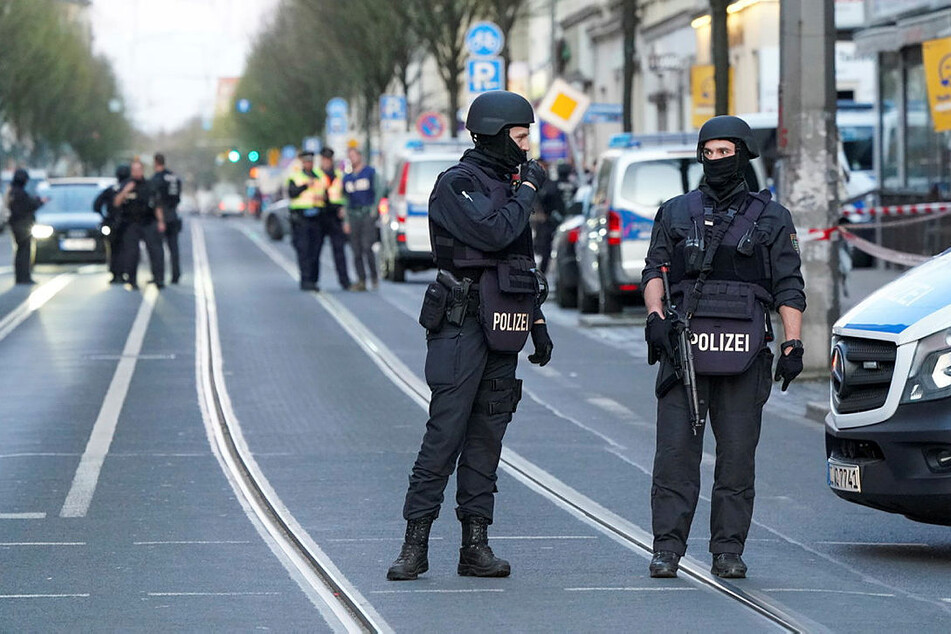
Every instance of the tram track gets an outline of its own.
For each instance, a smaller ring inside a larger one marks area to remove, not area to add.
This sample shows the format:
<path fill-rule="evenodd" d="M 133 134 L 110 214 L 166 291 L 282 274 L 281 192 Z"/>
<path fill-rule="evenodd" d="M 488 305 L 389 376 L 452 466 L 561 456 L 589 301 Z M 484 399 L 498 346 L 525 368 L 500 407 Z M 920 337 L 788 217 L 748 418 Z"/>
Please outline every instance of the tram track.
<path fill-rule="evenodd" d="M 507 447 L 502 452 L 500 468 L 529 488 L 621 545 L 648 558 L 652 555 L 652 538 L 648 532 L 604 507 Z M 315 298 L 391 381 L 422 408 L 428 411 L 429 401 L 429 389 L 424 380 L 407 367 L 393 352 L 338 300 L 330 295 L 318 293 Z M 774 600 L 716 577 L 707 571 L 704 566 L 685 556 L 680 563 L 680 572 L 694 583 L 716 593 L 754 613 L 779 630 L 789 632 L 820 632 L 829 631 L 824 626 L 792 612 Z M 295 279 L 297 273 L 292 263 L 272 245 L 262 240 L 261 236 L 245 227 L 239 227 L 239 231 L 255 244 L 274 262 Z"/>
<path fill-rule="evenodd" d="M 393 631 L 310 537 L 280 500 L 257 464 L 243 437 L 239 421 L 234 413 L 225 383 L 213 286 L 201 223 L 192 223 L 192 232 L 196 302 L 196 372 L 199 400 L 211 444 L 224 472 L 247 513 L 269 545 L 334 630 L 349 632 L 387 633 Z"/>

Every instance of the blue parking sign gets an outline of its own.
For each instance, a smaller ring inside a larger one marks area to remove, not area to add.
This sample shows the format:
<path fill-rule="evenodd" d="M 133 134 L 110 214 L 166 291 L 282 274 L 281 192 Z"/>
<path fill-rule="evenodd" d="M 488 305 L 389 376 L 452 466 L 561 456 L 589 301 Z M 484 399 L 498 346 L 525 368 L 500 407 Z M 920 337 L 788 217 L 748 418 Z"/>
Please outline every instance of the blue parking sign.
<path fill-rule="evenodd" d="M 406 119 L 406 100 L 404 96 L 396 95 L 382 95 L 380 99 L 380 117 L 382 121 L 398 121 Z"/>
<path fill-rule="evenodd" d="M 496 90 L 503 90 L 505 85 L 503 61 L 501 57 L 490 57 L 488 58 L 469 58 L 467 65 L 468 87 L 470 93 L 475 94 Z"/>

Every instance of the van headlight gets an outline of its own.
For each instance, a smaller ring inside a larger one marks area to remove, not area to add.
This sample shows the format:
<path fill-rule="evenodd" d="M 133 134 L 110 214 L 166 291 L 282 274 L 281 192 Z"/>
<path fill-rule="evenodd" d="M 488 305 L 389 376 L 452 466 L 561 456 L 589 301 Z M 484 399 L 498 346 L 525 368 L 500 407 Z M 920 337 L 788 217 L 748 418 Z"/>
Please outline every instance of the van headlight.
<path fill-rule="evenodd" d="M 103 236 L 109 236 L 111 233 L 111 227 L 107 225 L 103 225 L 100 227 L 100 231 Z"/>
<path fill-rule="evenodd" d="M 926 337 L 918 342 L 914 358 L 901 402 L 906 403 L 935 400 L 951 396 L 951 328 Z"/>
<path fill-rule="evenodd" d="M 43 224 L 34 224 L 31 231 L 33 238 L 41 240 L 50 238 L 54 233 L 54 228 L 51 226 Z"/>

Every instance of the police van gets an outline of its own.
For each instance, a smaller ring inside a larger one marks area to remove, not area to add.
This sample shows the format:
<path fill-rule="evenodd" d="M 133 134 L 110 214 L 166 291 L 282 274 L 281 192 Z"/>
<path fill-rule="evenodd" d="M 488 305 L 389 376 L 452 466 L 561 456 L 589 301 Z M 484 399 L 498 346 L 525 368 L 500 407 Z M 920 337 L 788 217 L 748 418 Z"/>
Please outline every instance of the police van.
<path fill-rule="evenodd" d="M 640 279 L 648 249 L 655 215 L 660 205 L 669 199 L 696 189 L 703 174 L 702 164 L 698 162 L 696 134 L 661 134 L 652 135 L 616 134 L 598 161 L 590 202 L 575 246 L 578 263 L 578 306 L 582 313 L 618 313 L 626 299 L 641 296 Z M 761 160 L 753 159 L 747 178 L 750 190 L 754 192 L 766 187 Z"/>
<path fill-rule="evenodd" d="M 425 144 L 420 141 L 410 141 L 405 144 L 405 149 L 395 157 L 393 175 L 387 188 L 387 195 L 380 201 L 380 271 L 383 278 L 391 281 L 404 282 L 406 270 L 419 271 L 434 267 L 428 224 L 428 210 L 429 198 L 439 175 L 458 162 L 464 151 L 473 145 L 460 140 L 455 142 Z"/>
<path fill-rule="evenodd" d="M 878 290 L 839 319 L 833 327 L 830 411 L 826 418 L 827 483 L 834 493 L 847 501 L 906 516 L 917 521 L 951 526 L 951 274 L 951 248 Z"/>

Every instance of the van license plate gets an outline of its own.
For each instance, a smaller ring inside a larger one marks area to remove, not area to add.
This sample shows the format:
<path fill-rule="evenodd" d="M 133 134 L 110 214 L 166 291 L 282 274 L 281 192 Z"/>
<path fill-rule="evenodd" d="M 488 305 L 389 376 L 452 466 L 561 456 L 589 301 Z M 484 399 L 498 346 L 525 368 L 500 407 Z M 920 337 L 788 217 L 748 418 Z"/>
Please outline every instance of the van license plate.
<path fill-rule="evenodd" d="M 92 238 L 68 238 L 61 240 L 60 245 L 61 250 L 66 251 L 94 251 L 96 248 L 96 240 Z"/>
<path fill-rule="evenodd" d="M 837 462 L 832 460 L 828 460 L 828 464 L 827 481 L 829 486 L 834 489 L 851 492 L 861 492 L 860 467 L 857 465 L 849 465 Z"/>

